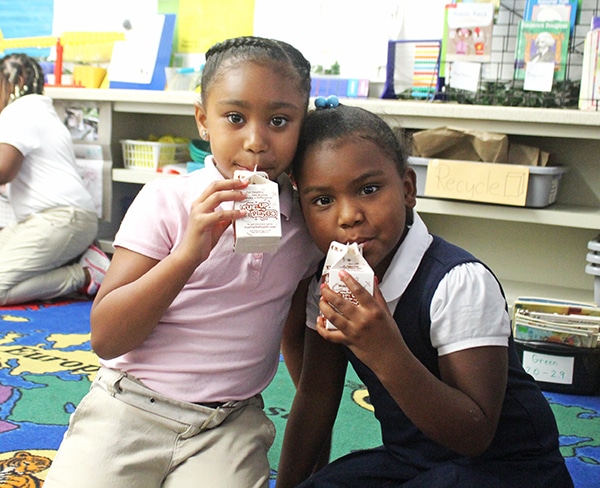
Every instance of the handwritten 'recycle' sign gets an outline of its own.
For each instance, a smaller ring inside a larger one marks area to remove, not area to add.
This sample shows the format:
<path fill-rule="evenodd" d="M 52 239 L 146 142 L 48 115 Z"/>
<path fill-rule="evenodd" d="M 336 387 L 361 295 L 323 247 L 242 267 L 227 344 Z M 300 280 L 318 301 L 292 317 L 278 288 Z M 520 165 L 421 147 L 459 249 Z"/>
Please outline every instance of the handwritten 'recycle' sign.
<path fill-rule="evenodd" d="M 529 168 L 526 166 L 506 164 L 434 159 L 430 159 L 428 166 L 424 195 L 430 197 L 444 198 L 518 206 L 525 206 L 529 177 Z"/>

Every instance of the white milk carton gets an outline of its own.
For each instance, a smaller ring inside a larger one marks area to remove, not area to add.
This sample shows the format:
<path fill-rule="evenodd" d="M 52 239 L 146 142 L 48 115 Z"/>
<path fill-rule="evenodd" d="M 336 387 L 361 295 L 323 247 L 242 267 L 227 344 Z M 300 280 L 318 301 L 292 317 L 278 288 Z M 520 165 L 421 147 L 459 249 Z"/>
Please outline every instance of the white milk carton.
<path fill-rule="evenodd" d="M 269 179 L 267 173 L 258 171 L 235 170 L 234 178 L 242 179 L 247 178 L 250 182 L 244 191 L 247 197 L 242 201 L 233 203 L 236 210 L 246 210 L 246 216 L 234 221 L 234 252 L 239 253 L 273 253 L 277 251 L 281 236 L 280 210 L 279 203 L 279 189 L 277 184 Z"/>
<path fill-rule="evenodd" d="M 373 295 L 374 279 L 374 272 L 362 255 L 362 247 L 356 243 L 344 244 L 334 241 L 332 241 L 324 264 L 322 276 L 323 281 L 328 284 L 331 289 L 357 305 L 357 301 L 343 281 L 339 278 L 339 271 L 345 270 L 349 273 L 368 291 Z M 337 328 L 327 320 L 326 328 L 333 331 Z"/>

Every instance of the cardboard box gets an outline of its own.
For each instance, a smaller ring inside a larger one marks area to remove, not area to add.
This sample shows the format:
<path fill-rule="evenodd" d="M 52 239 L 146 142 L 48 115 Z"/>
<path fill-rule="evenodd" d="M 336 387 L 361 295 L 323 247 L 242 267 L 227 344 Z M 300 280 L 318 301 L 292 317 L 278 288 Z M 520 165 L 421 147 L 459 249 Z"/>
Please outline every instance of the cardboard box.
<path fill-rule="evenodd" d="M 234 208 L 247 211 L 246 216 L 234 221 L 234 252 L 239 253 L 273 253 L 277 251 L 282 234 L 281 229 L 279 199 L 279 189 L 277 184 L 269 179 L 267 173 L 237 170 L 234 174 L 234 178 L 248 178 L 250 183 L 245 190 L 246 198 L 240 202 L 235 202 Z"/>
<path fill-rule="evenodd" d="M 330 246 L 323 268 L 322 278 L 329 286 L 334 291 L 341 294 L 343 297 L 356 304 L 358 303 L 355 298 L 346 285 L 340 278 L 339 273 L 342 270 L 349 272 L 366 290 L 373 294 L 374 281 L 374 272 L 362 255 L 362 249 L 357 243 L 345 244 L 333 241 Z M 334 330 L 337 328 L 327 320 L 326 328 L 330 330 Z"/>
<path fill-rule="evenodd" d="M 567 170 L 564 166 L 544 167 L 508 164 L 410 157 L 409 162 L 417 174 L 417 195 L 420 196 L 528 207 L 539 208 L 548 206 L 556 201 L 560 180 Z"/>

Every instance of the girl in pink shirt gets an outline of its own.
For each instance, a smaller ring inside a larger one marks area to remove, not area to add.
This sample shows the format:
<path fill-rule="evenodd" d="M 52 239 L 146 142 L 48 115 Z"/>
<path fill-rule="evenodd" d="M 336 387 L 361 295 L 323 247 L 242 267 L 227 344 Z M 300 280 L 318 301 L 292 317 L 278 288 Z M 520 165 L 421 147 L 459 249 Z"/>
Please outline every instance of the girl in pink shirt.
<path fill-rule="evenodd" d="M 286 171 L 294 155 L 310 92 L 310 64 L 294 47 L 280 41 L 244 36 L 215 45 L 207 53 L 201 88 L 201 99 L 194 108 L 200 137 L 210 141 L 213 156 L 206 159 L 206 168 L 184 176 L 158 180 L 146 185 L 132 204 L 115 239 L 115 254 L 91 311 L 92 345 L 102 365 L 89 393 L 80 404 L 45 482 L 45 488 L 71 486 L 86 487 L 125 486 L 129 488 L 168 487 L 267 487 L 269 480 L 268 450 L 274 438 L 274 426 L 264 413 L 260 394 L 276 373 L 283 328 L 289 311 L 288 326 L 293 330 L 303 323 L 307 282 L 322 255 L 310 239 Z M 232 204 L 243 200 L 247 181 L 232 178 L 235 170 L 262 170 L 279 185 L 282 237 L 277 253 L 234 254 L 232 221 L 245 215 Z"/>

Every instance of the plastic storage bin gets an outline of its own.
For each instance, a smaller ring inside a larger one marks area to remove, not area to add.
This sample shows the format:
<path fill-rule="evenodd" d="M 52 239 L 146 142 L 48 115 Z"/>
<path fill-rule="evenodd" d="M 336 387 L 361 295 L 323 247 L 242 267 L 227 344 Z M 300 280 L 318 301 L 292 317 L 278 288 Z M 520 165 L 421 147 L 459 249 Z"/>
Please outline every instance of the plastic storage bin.
<path fill-rule="evenodd" d="M 123 152 L 124 167 L 128 169 L 134 169 L 155 171 L 169 164 L 184 163 L 190 159 L 190 154 L 188 144 L 168 143 L 133 140 L 121 140 Z"/>
<path fill-rule="evenodd" d="M 540 362 L 545 369 L 547 381 L 541 381 L 537 376 L 536 381 L 542 390 L 553 392 L 586 395 L 600 394 L 600 348 L 582 348 L 545 342 L 523 341 L 515 340 L 516 349 L 522 362 L 524 354 L 537 355 L 542 358 Z M 558 364 L 562 360 L 573 360 L 572 380 L 569 384 L 557 382 L 561 371 L 556 371 L 553 379 L 552 369 L 547 366 L 553 362 L 553 357 Z M 528 373 L 534 374 L 533 370 Z"/>
<path fill-rule="evenodd" d="M 555 202 L 561 178 L 567 172 L 567 168 L 559 166 L 553 167 L 543 167 L 529 166 L 529 176 L 525 207 L 540 208 L 545 207 Z M 425 185 L 429 160 L 428 158 L 414 157 L 409 157 L 409 163 L 415 169 L 417 176 L 417 196 L 424 196 Z M 478 163 L 474 162 L 474 164 L 495 164 L 493 163 Z"/>
<path fill-rule="evenodd" d="M 210 143 L 201 139 L 192 139 L 189 144 L 189 149 L 192 161 L 198 163 L 204 164 L 204 161 L 207 156 L 211 154 Z"/>

